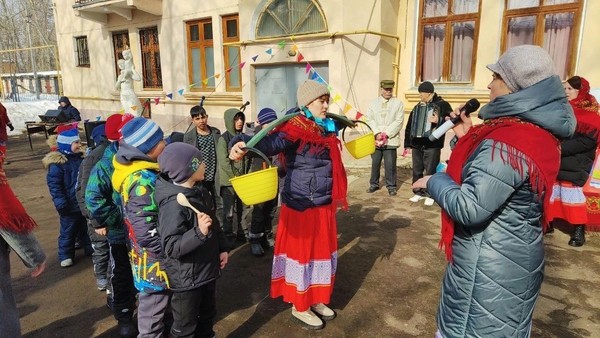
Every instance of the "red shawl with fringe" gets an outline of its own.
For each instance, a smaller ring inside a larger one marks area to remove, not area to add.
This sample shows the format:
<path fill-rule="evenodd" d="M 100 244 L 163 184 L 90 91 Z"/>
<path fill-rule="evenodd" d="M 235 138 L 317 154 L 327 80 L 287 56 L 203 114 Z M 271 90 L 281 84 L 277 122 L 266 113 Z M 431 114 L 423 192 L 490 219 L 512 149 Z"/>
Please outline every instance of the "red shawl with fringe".
<path fill-rule="evenodd" d="M 559 141 L 547 131 L 531 123 L 526 122 L 514 117 L 506 117 L 486 121 L 482 124 L 472 127 L 466 135 L 459 139 L 450 157 L 446 173 L 458 184 L 462 184 L 462 170 L 467 160 L 483 140 L 490 139 L 494 141 L 491 161 L 494 160 L 494 155 L 497 147 L 502 160 L 513 168 L 523 176 L 528 175 L 534 192 L 543 200 L 543 211 L 548 207 L 553 184 L 559 171 L 560 158 Z M 447 260 L 452 262 L 452 243 L 454 235 L 454 222 L 446 212 L 442 210 L 442 236 L 439 247 L 445 250 Z M 545 232 L 548 222 L 543 215 L 542 224 Z M 524 173 L 524 165 L 528 167 L 528 172 Z M 507 152 L 506 158 L 503 149 Z M 525 154 L 525 158 L 520 156 Z"/>
<path fill-rule="evenodd" d="M 582 77 L 580 77 L 581 83 L 581 87 L 576 98 L 570 101 L 569 102 L 573 108 L 577 122 L 576 133 L 591 134 L 596 138 L 598 143 L 600 144 L 600 124 L 599 105 L 594 96 L 590 94 L 590 86 L 588 81 Z"/>
<path fill-rule="evenodd" d="M 31 232 L 37 225 L 35 221 L 28 215 L 20 201 L 17 199 L 8 183 L 5 172 L 3 168 L 4 162 L 4 154 L 0 154 L 0 228 L 12 232 L 25 234 Z"/>
<path fill-rule="evenodd" d="M 347 178 L 341 155 L 341 143 L 334 133 L 330 133 L 324 134 L 323 130 L 315 122 L 308 119 L 304 115 L 300 115 L 289 120 L 285 123 L 273 130 L 273 132 L 280 132 L 285 134 L 284 138 L 294 143 L 298 142 L 298 149 L 301 151 L 309 144 L 309 152 L 316 154 L 328 149 L 332 164 L 332 174 L 333 180 L 332 197 L 332 201 L 335 207 L 340 207 L 346 210 L 348 209 L 347 196 Z M 285 157 L 280 155 L 279 160 L 285 168 Z"/>

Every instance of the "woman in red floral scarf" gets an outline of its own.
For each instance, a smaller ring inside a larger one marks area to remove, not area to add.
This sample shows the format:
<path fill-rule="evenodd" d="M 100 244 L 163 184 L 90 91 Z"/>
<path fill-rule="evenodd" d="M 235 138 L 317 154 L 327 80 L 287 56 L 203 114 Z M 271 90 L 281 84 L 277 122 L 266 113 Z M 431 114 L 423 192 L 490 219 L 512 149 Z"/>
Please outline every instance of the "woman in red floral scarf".
<path fill-rule="evenodd" d="M 587 80 L 579 76 L 573 76 L 564 83 L 565 92 L 570 103 L 573 108 L 577 122 L 577 128 L 574 137 L 561 141 L 561 167 L 554 188 L 549 218 L 562 218 L 574 226 L 574 231 L 568 245 L 579 247 L 585 243 L 585 229 L 590 229 L 590 224 L 600 224 L 599 196 L 585 196 L 583 192 L 583 186 L 588 179 L 600 140 L 600 119 L 598 102 L 590 93 L 590 86 Z"/>

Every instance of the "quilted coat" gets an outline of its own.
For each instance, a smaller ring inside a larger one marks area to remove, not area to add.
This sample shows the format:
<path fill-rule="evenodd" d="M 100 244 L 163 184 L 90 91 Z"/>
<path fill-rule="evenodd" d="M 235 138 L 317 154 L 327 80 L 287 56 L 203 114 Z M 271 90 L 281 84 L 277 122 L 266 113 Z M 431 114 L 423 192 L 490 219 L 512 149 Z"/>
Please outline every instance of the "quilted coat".
<path fill-rule="evenodd" d="M 542 211 L 542 202 L 536 193 L 532 191 L 526 160 L 522 160 L 523 168 L 521 174 L 501 159 L 508 154 L 500 154 L 506 147 L 494 147 L 492 140 L 484 140 L 466 161 L 462 171 L 462 182 L 460 186 L 445 173 L 439 173 L 432 176 L 427 185 L 427 189 L 436 202 L 445 210 L 455 222 L 455 232 L 452 247 L 454 261 L 448 264 L 442 284 L 441 297 L 437 319 L 438 330 L 444 338 L 457 337 L 529 337 L 534 307 L 539 294 L 544 272 L 544 251 L 541 221 Z M 554 76 L 518 92 L 498 97 L 480 111 L 480 116 L 485 120 L 506 116 L 513 116 L 533 123 L 547 130 L 560 139 L 568 137 L 573 134 L 576 122 L 572 110 L 567 101 L 559 78 Z"/>

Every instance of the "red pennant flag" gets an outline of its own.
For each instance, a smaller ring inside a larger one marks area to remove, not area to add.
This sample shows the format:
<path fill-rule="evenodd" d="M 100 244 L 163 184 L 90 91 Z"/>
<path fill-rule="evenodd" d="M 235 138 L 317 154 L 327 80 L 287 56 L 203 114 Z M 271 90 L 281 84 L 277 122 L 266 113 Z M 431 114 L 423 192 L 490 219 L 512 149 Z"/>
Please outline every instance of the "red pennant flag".
<path fill-rule="evenodd" d="M 231 72 L 232 68 L 228 68 L 226 71 L 227 73 Z"/>
<path fill-rule="evenodd" d="M 160 99 L 161 98 L 157 97 L 155 98 L 154 99 L 155 105 L 158 105 L 160 101 Z"/>
<path fill-rule="evenodd" d="M 300 53 L 298 53 L 297 62 L 302 62 L 300 61 L 304 60 L 304 58 L 302 54 Z"/>
<path fill-rule="evenodd" d="M 242 69 L 246 63 L 247 62 L 243 62 L 239 64 L 239 68 Z"/>
<path fill-rule="evenodd" d="M 355 118 L 356 119 L 358 120 L 359 119 L 363 116 L 363 114 L 357 111 Z"/>

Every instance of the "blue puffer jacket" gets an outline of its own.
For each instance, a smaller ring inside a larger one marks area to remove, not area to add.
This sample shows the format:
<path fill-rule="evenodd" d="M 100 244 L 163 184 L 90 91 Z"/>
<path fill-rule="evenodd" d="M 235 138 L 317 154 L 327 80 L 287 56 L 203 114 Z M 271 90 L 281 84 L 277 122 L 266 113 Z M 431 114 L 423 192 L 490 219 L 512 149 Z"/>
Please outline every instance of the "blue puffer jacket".
<path fill-rule="evenodd" d="M 57 211 L 62 215 L 75 214 L 80 212 L 76 196 L 76 189 L 77 177 L 83 158 L 81 153 L 71 154 L 66 155 L 58 151 L 53 151 L 44 156 L 42 161 L 44 165 L 48 170 L 47 175 L 47 184 L 54 204 Z"/>
<path fill-rule="evenodd" d="M 328 149 L 314 151 L 308 144 L 300 150 L 298 142 L 292 142 L 287 139 L 285 133 L 275 132 L 264 137 L 255 147 L 267 156 L 273 156 L 283 152 L 286 174 L 283 189 L 281 193 L 282 202 L 292 209 L 300 211 L 316 206 L 329 205 L 332 201 L 332 190 L 333 186 L 332 169 L 332 160 Z M 300 115 L 285 123 L 293 123 L 314 124 L 314 122 Z M 251 137 L 241 134 L 230 142 L 229 148 L 240 140 L 248 141 Z M 321 134 L 314 134 L 315 139 L 326 137 Z"/>
<path fill-rule="evenodd" d="M 532 188 L 527 166 L 528 160 L 522 152 L 514 157 L 521 157 L 522 171 L 515 170 L 512 163 L 505 163 L 504 159 L 509 158 L 505 148 L 491 140 L 484 140 L 467 160 L 462 169 L 462 185 L 458 185 L 445 173 L 434 174 L 428 181 L 427 188 L 432 197 L 450 216 L 455 222 L 455 233 L 452 245 L 453 262 L 448 264 L 442 285 L 441 298 L 437 319 L 438 328 L 443 337 L 530 337 L 532 316 L 543 278 L 544 264 L 544 251 L 541 222 L 542 202 Z M 573 112 L 565 97 L 560 79 L 556 75 L 523 90 L 497 98 L 481 110 L 480 116 L 485 120 L 506 116 L 513 116 L 533 123 L 547 130 L 559 138 L 566 138 L 573 134 L 576 124 Z"/>

